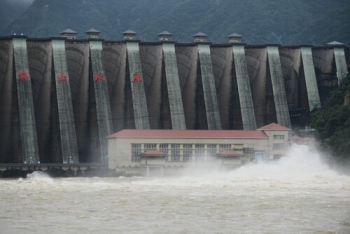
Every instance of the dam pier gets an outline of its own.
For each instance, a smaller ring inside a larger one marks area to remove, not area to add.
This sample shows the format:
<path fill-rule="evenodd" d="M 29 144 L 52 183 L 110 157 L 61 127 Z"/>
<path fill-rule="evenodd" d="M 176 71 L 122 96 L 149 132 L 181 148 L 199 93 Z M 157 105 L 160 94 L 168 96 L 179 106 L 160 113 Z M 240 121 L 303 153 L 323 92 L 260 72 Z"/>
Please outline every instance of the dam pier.
<path fill-rule="evenodd" d="M 231 34 L 227 44 L 216 44 L 208 41 L 208 36 L 203 33 L 194 34 L 194 42 L 180 43 L 172 40 L 172 34 L 165 31 L 159 34 L 159 41 L 147 42 L 137 40 L 136 33 L 130 30 L 123 33 L 124 39 L 119 41 L 99 40 L 99 30 L 92 29 L 87 32 L 87 39 L 76 39 L 76 32 L 69 30 L 62 32 L 63 37 L 41 38 L 32 38 L 16 35 L 0 37 L 0 165 L 8 165 L 0 170 L 8 170 L 27 165 L 53 165 L 64 168 L 77 167 L 86 164 L 103 169 L 108 157 L 107 136 L 124 129 L 229 130 L 253 130 L 273 122 L 290 128 L 302 127 L 305 122 L 299 112 L 308 113 L 320 107 L 327 101 L 328 93 L 338 87 L 339 83 L 348 73 L 350 66 L 350 48 L 344 45 L 328 44 L 323 46 L 270 44 L 264 45 L 248 45 L 241 42 L 241 35 Z"/>

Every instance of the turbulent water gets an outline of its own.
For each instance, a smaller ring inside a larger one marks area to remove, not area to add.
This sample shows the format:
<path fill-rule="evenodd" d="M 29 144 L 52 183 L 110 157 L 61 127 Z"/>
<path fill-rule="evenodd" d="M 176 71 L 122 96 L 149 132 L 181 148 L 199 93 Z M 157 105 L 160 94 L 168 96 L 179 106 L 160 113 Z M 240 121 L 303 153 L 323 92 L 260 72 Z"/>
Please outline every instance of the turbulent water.
<path fill-rule="evenodd" d="M 318 154 L 311 152 L 306 147 L 296 146 L 291 149 L 288 156 L 273 164 L 259 164 L 249 165 L 230 172 L 221 172 L 214 170 L 201 172 L 189 170 L 188 174 L 177 178 L 50 178 L 45 173 L 34 172 L 25 179 L 0 180 L 0 233 L 318 233 L 350 233 L 350 177 L 339 175 L 322 163 Z"/>

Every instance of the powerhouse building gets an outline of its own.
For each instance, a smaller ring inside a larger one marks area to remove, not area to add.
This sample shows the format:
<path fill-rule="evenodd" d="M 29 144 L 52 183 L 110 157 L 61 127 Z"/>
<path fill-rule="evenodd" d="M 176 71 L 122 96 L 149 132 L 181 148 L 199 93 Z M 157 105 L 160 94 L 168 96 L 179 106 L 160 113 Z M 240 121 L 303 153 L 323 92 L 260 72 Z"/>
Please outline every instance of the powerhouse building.
<path fill-rule="evenodd" d="M 158 130 L 126 129 L 118 132 L 108 137 L 108 168 L 118 173 L 127 175 L 156 176 L 169 175 L 176 174 L 184 170 L 196 168 L 216 167 L 225 170 L 229 170 L 235 168 L 252 161 L 270 160 L 277 159 L 284 155 L 290 144 L 289 138 L 290 132 L 289 128 L 273 123 L 254 130 Z"/>

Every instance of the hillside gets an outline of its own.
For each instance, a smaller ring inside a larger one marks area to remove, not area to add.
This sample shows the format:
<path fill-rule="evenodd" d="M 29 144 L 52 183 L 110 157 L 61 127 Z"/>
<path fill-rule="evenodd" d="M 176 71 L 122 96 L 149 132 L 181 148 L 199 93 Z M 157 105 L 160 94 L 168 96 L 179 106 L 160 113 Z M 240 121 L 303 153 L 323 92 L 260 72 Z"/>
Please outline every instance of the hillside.
<path fill-rule="evenodd" d="M 0 31 L 2 30 L 12 22 L 10 21 L 12 21 L 25 12 L 25 11 L 29 6 L 31 4 L 32 0 L 0 0 Z"/>
<path fill-rule="evenodd" d="M 346 78 L 342 80 L 339 89 L 331 93 L 329 102 L 323 107 L 312 114 L 312 126 L 316 129 L 319 134 L 319 139 L 323 142 L 322 147 L 322 151 L 331 153 L 336 159 L 341 161 L 345 160 L 350 164 L 350 117 L 350 106 L 344 106 L 344 97 L 347 92 L 350 93 L 350 72 Z"/>
<path fill-rule="evenodd" d="M 277 1 L 255 0 L 246 1 L 232 0 L 132 0 L 125 1 L 117 0 L 35 0 L 29 9 L 4 29 L 1 34 L 6 35 L 10 34 L 11 30 L 18 33 L 29 32 L 30 36 L 41 37 L 57 35 L 66 28 L 71 28 L 80 33 L 78 37 L 85 37 L 83 32 L 93 27 L 103 32 L 103 38 L 116 40 L 121 38 L 121 33 L 129 28 L 136 31 L 141 39 L 148 41 L 156 40 L 159 32 L 166 30 L 174 33 L 174 39 L 182 41 L 192 41 L 192 35 L 200 31 L 209 35 L 209 39 L 218 42 L 227 42 L 226 36 L 234 32 L 242 34 L 245 42 L 252 44 L 259 43 L 274 43 L 291 44 L 308 43 L 323 44 L 330 41 L 336 40 L 344 42 L 350 41 L 350 0 L 316 0 L 312 1 L 306 0 L 281 0 Z"/>

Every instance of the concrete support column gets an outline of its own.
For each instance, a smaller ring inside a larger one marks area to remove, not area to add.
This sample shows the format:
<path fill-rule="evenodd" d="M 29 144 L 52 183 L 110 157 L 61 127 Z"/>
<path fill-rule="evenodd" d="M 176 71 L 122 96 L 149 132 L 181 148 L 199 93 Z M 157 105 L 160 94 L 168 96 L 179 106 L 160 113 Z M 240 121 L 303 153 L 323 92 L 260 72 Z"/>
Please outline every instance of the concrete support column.
<path fill-rule="evenodd" d="M 11 135 L 14 131 L 11 126 L 13 118 L 12 104 L 14 99 L 16 99 L 13 92 L 12 93 L 15 80 L 13 77 L 14 67 L 14 60 L 13 56 L 14 52 L 12 38 L 5 41 L 1 41 L 0 52 L 0 60 L 3 65 L 4 66 L 0 66 L 0 120 L 1 124 L 0 131 L 0 163 L 4 163 L 8 161 L 7 159 L 8 155 L 8 149 L 11 148 Z M 22 161 L 22 157 L 20 156 L 20 160 Z"/>
<path fill-rule="evenodd" d="M 26 37 L 14 37 L 13 40 L 14 57 L 15 65 L 15 70 L 17 89 L 18 104 L 19 108 L 20 126 L 21 140 L 22 148 L 23 162 L 29 164 L 36 164 L 40 163 L 39 159 L 36 126 L 33 101 L 31 81 L 28 65 L 28 58 L 26 41 Z"/>
<path fill-rule="evenodd" d="M 244 130 L 253 130 L 257 129 L 255 116 L 252 96 L 249 79 L 247 66 L 244 47 L 243 45 L 233 45 L 233 51 L 235 68 L 237 80 L 238 91 L 242 117 L 243 127 Z"/>
<path fill-rule="evenodd" d="M 198 44 L 198 50 L 200 65 L 201 75 L 203 87 L 205 105 L 208 125 L 208 130 L 220 130 L 222 129 L 217 97 L 215 82 L 213 73 L 211 57 L 210 52 L 210 45 L 207 43 Z"/>
<path fill-rule="evenodd" d="M 136 129 L 150 129 L 149 117 L 146 98 L 145 91 L 142 74 L 142 70 L 140 57 L 139 50 L 139 43 L 135 41 L 126 41 L 127 49 L 127 58 L 128 60 L 130 77 L 133 105 L 135 124 Z"/>
<path fill-rule="evenodd" d="M 340 83 L 341 79 L 345 78 L 348 72 L 347 69 L 347 65 L 345 56 L 344 47 L 334 47 L 334 55 L 336 67 L 338 80 L 338 84 Z"/>
<path fill-rule="evenodd" d="M 75 125 L 73 111 L 71 94 L 70 83 L 68 72 L 66 54 L 65 47 L 65 43 L 64 39 L 52 39 L 53 58 L 56 89 L 58 111 L 61 142 L 61 148 L 63 163 L 79 163 L 78 149 L 77 144 Z"/>
<path fill-rule="evenodd" d="M 174 43 L 170 42 L 163 42 L 163 52 L 165 68 L 167 85 L 170 111 L 171 119 L 172 129 L 186 129 L 185 117 L 184 112 L 183 103 L 180 84 L 176 59 Z"/>
<path fill-rule="evenodd" d="M 286 94 L 283 77 L 279 52 L 278 46 L 267 46 L 267 50 L 269 67 L 272 84 L 274 99 L 276 114 L 278 124 L 283 125 L 281 126 L 291 127 L 291 124 L 287 101 Z"/>
<path fill-rule="evenodd" d="M 109 96 L 108 89 L 108 85 L 103 66 L 102 61 L 102 40 L 90 40 L 90 59 L 92 70 L 92 81 L 94 85 L 94 89 L 96 105 L 97 117 L 100 146 L 101 157 L 100 161 L 103 162 L 108 153 L 107 150 L 107 141 L 106 137 L 111 134 L 112 134 L 113 130 L 111 112 Z"/>
<path fill-rule="evenodd" d="M 306 86 L 308 98 L 309 108 L 310 112 L 314 107 L 316 104 L 318 108 L 321 106 L 320 98 L 318 90 L 317 82 L 316 77 L 314 65 L 312 56 L 312 52 L 311 47 L 301 47 L 301 54 L 303 67 L 304 71 Z"/>

